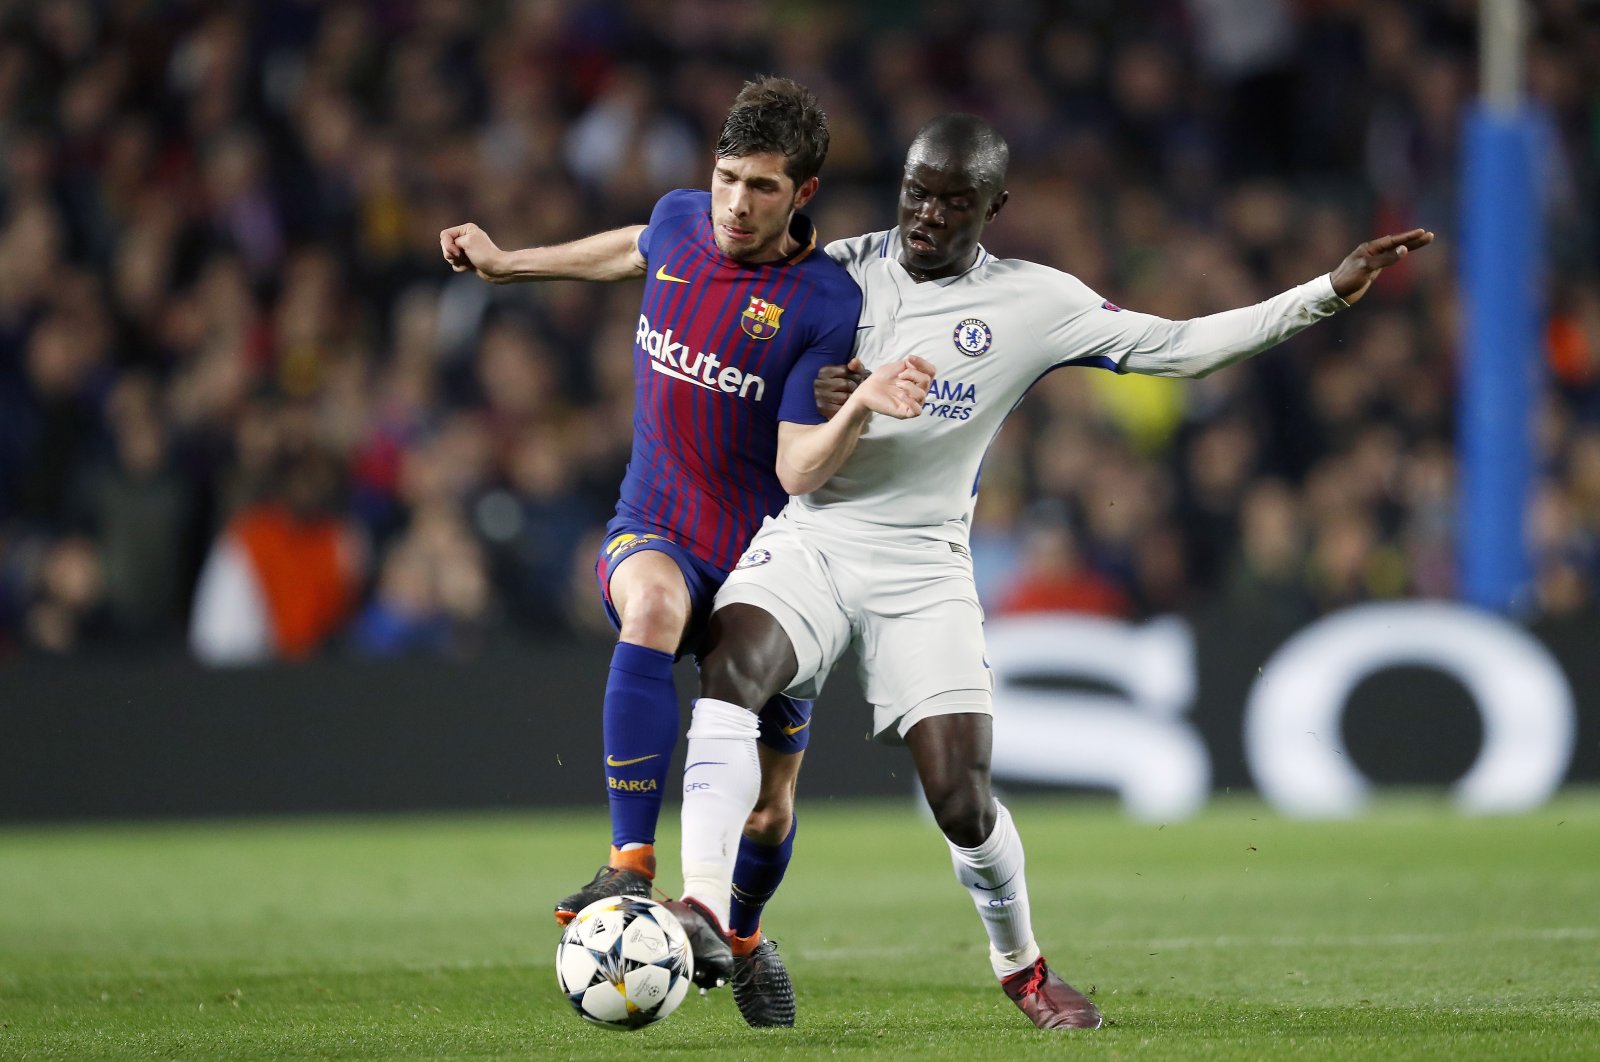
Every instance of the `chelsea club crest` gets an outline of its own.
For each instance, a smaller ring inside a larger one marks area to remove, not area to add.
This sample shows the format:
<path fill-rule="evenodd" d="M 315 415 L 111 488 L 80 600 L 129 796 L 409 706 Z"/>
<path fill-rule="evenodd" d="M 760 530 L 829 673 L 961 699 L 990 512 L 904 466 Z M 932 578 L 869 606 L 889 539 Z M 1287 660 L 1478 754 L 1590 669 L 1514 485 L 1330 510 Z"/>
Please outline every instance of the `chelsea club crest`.
<path fill-rule="evenodd" d="M 992 333 L 990 328 L 982 319 L 968 318 L 958 323 L 954 330 L 953 339 L 956 348 L 963 354 L 970 357 L 977 357 L 988 351 L 992 343 Z"/>

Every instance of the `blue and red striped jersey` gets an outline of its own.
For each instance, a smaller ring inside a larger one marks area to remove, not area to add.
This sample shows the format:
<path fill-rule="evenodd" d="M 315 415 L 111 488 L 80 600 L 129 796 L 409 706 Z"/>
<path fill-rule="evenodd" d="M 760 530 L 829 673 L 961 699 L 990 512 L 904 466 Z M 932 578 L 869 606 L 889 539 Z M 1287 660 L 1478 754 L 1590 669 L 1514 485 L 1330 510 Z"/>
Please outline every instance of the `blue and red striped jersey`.
<path fill-rule="evenodd" d="M 675 540 L 702 559 L 724 570 L 731 569 L 762 521 L 788 501 L 775 470 L 778 422 L 821 423 L 812 388 L 820 367 L 850 359 L 862 296 L 847 272 L 818 250 L 813 226 L 800 214 L 794 221 L 802 248 L 786 259 L 755 265 L 742 264 L 720 252 L 712 235 L 709 191 L 678 190 L 661 197 L 638 243 L 648 266 L 634 349 L 636 398 L 632 452 L 616 512 Z"/>

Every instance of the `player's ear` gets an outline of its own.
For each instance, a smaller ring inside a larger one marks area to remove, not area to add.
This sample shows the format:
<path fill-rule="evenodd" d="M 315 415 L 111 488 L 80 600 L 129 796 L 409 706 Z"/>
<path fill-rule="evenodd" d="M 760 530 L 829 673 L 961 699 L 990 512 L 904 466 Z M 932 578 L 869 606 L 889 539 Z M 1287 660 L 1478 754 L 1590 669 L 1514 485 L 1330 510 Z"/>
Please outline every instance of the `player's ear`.
<path fill-rule="evenodd" d="M 1001 190 L 992 200 L 985 214 L 985 223 L 992 222 L 1008 200 L 1009 196 L 1009 192 L 1005 190 Z"/>
<path fill-rule="evenodd" d="M 808 178 L 797 187 L 794 202 L 794 209 L 800 209 L 813 198 L 819 188 L 820 182 L 818 177 L 813 176 Z"/>

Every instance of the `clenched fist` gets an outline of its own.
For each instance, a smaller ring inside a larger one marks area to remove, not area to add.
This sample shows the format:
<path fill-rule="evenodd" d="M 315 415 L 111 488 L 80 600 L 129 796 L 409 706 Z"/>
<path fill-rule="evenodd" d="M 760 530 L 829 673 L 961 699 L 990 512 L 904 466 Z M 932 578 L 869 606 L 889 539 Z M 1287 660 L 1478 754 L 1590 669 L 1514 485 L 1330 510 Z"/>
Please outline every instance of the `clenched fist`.
<path fill-rule="evenodd" d="M 466 223 L 442 230 L 440 234 L 441 251 L 454 272 L 474 271 L 482 279 L 495 283 L 502 283 L 509 279 L 505 265 L 506 255 L 483 230 L 473 223 Z"/>

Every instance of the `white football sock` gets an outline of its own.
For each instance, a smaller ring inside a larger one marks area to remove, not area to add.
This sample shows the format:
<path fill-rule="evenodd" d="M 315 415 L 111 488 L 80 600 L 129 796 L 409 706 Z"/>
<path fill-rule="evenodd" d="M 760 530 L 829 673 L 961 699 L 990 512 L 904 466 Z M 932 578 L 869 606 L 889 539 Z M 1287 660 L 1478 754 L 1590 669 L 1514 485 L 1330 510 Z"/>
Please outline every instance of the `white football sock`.
<path fill-rule="evenodd" d="M 957 879 L 971 895 L 990 940 L 990 959 L 997 977 L 1003 978 L 1032 964 L 1041 955 L 1032 931 L 1028 894 L 1024 875 L 1025 858 L 1022 843 L 1007 809 L 996 801 L 996 822 L 990 837 L 976 848 L 962 848 L 949 843 Z"/>
<path fill-rule="evenodd" d="M 728 924 L 732 880 L 742 829 L 759 796 L 761 774 L 757 742 L 760 728 L 755 714 L 735 704 L 703 697 L 695 702 L 688 736 L 681 821 L 682 829 L 681 854 L 684 898 L 696 899 L 715 915 L 724 929 Z"/>

